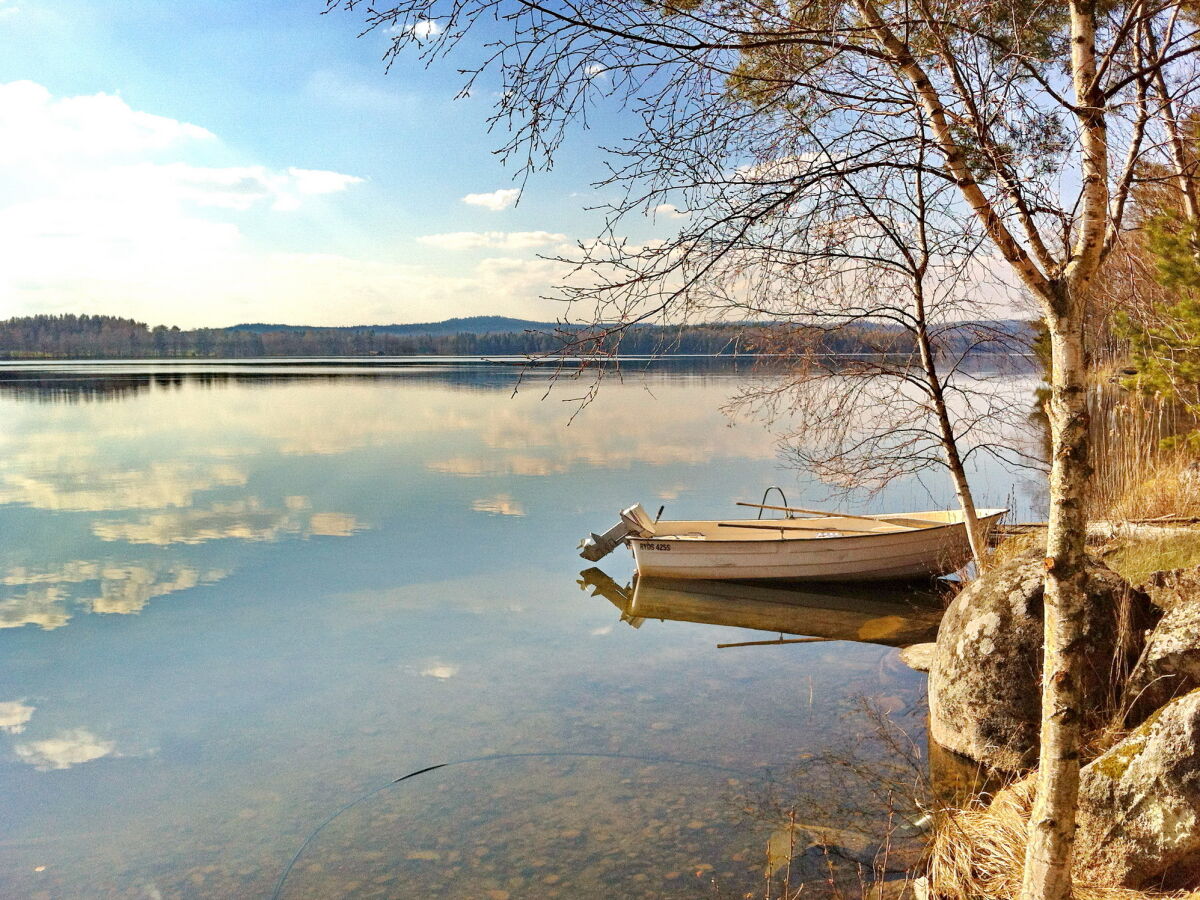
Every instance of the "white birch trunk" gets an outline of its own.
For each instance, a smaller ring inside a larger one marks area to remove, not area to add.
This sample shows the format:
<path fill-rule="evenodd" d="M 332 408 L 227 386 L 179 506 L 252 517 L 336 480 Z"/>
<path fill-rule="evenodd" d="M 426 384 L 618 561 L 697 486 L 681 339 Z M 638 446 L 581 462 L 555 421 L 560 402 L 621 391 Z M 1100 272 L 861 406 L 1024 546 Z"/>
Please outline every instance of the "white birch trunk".
<path fill-rule="evenodd" d="M 1084 661 L 1080 649 L 1081 620 L 1087 600 L 1084 568 L 1086 523 L 1082 496 L 1089 476 L 1083 330 L 1083 316 L 1061 316 L 1051 327 L 1053 367 L 1049 412 L 1053 450 L 1046 556 L 1042 714 L 1037 799 L 1031 814 L 1021 900 L 1067 900 L 1071 895 L 1071 870 L 1080 764 L 1081 674 Z"/>
<path fill-rule="evenodd" d="M 1031 816 L 1021 895 L 1022 900 L 1069 900 L 1072 893 L 1072 852 L 1075 835 L 1080 763 L 1082 701 L 1080 685 L 1082 616 L 1087 602 L 1085 558 L 1086 518 L 1083 499 L 1089 476 L 1084 328 L 1087 290 L 1100 265 L 1108 222 L 1108 144 L 1103 101 L 1096 84 L 1095 0 L 1075 0 L 1071 4 L 1071 72 L 1077 102 L 1076 117 L 1080 127 L 1082 206 L 1076 241 L 1064 275 L 1044 302 L 1052 353 L 1051 394 L 1048 408 L 1052 439 L 1049 516 L 1045 564 L 1044 643 L 1041 734 L 1037 797 Z"/>

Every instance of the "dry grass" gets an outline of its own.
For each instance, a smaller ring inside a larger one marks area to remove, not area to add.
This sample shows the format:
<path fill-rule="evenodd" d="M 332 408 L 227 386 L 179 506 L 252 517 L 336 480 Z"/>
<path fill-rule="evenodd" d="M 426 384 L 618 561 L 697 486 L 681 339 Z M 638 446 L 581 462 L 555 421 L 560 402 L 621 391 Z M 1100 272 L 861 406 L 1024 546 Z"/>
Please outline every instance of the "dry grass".
<path fill-rule="evenodd" d="M 1147 460 L 1146 468 L 1141 468 L 1137 477 L 1126 479 L 1122 492 L 1112 500 L 1109 512 L 1112 518 L 1129 520 L 1150 519 L 1164 517 L 1200 517 L 1200 472 L 1195 455 L 1172 452 Z"/>
<path fill-rule="evenodd" d="M 1144 518 L 1161 515 L 1191 515 L 1185 509 L 1200 509 L 1200 472 L 1191 483 L 1191 491 L 1180 491 L 1177 475 L 1196 459 L 1195 453 L 1163 449 L 1164 440 L 1188 431 L 1196 424 L 1179 409 L 1152 399 L 1101 386 L 1089 393 L 1090 428 L 1089 432 L 1094 473 L 1089 485 L 1088 512 L 1092 519 L 1115 519 Z"/>
<path fill-rule="evenodd" d="M 1123 537 L 1110 549 L 1103 554 L 1104 561 L 1130 583 L 1136 585 L 1144 583 L 1152 573 L 1200 566 L 1200 529 L 1188 532 L 1145 538 Z"/>
<path fill-rule="evenodd" d="M 1038 546 L 1045 547 L 1045 529 L 1036 529 L 1021 534 L 1017 534 L 1004 538 L 993 550 L 989 558 L 990 564 L 994 567 L 1005 563 L 1013 559 L 1029 554 Z"/>
<path fill-rule="evenodd" d="M 998 792 L 990 805 L 976 804 L 964 810 L 946 811 L 941 819 L 930 847 L 927 875 L 933 896 L 941 900 L 1015 900 L 1020 892 L 1029 816 L 1035 793 L 1035 776 L 1031 775 Z M 1200 900 L 1200 892 L 1155 893 L 1097 884 L 1076 879 L 1072 900 Z"/>

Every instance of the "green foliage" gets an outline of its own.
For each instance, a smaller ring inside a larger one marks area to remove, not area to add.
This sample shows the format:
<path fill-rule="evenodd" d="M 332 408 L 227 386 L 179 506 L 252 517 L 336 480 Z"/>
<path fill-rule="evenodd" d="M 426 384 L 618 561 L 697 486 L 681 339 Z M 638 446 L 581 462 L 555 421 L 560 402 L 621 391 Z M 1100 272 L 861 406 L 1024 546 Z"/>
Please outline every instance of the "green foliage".
<path fill-rule="evenodd" d="M 1148 246 L 1154 256 L 1159 279 L 1165 286 L 1177 292 L 1183 292 L 1200 288 L 1200 234 L 1195 223 L 1186 222 L 1177 214 L 1162 213 L 1151 218 L 1147 223 Z"/>
<path fill-rule="evenodd" d="M 1172 291 L 1177 299 L 1156 309 L 1153 321 L 1136 322 L 1124 312 L 1117 315 L 1117 333 L 1129 340 L 1134 374 L 1125 381 L 1126 387 L 1169 401 L 1181 403 L 1192 416 L 1200 416 L 1200 234 L 1195 223 L 1186 222 L 1179 215 L 1162 213 L 1147 222 L 1148 247 L 1154 258 L 1158 280 Z M 1169 439 L 1174 447 L 1200 448 L 1200 432 Z"/>

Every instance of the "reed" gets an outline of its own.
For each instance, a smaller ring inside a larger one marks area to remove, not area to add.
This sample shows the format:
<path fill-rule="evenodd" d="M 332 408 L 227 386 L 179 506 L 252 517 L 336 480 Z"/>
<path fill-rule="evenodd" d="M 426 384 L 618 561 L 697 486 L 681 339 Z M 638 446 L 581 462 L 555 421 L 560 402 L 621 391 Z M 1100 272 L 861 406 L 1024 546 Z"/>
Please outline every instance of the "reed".
<path fill-rule="evenodd" d="M 1092 387 L 1089 396 L 1093 473 L 1088 498 L 1090 519 L 1136 520 L 1170 516 L 1200 516 L 1200 470 L 1197 466 L 1198 455 L 1179 437 L 1193 431 L 1198 423 L 1178 405 L 1123 391 L 1111 384 L 1101 383 Z"/>

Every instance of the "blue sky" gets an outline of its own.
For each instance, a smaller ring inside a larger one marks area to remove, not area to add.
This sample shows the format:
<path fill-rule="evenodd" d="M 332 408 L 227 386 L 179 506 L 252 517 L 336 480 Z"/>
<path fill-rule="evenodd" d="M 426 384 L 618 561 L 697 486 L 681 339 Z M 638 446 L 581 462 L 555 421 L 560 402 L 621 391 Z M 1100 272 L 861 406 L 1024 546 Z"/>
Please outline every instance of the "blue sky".
<path fill-rule="evenodd" d="M 35 313 L 102 312 L 185 326 L 274 321 L 325 325 L 420 321 L 492 313 L 552 320 L 562 309 L 539 298 L 559 274 L 555 265 L 537 257 L 594 236 L 598 221 L 583 208 L 599 199 L 589 183 L 601 173 L 596 145 L 621 129 L 618 117 L 601 115 L 591 133 L 576 133 L 551 172 L 536 174 L 514 204 L 518 182 L 492 153 L 500 139 L 485 127 L 495 94 L 486 84 L 464 101 L 452 99 L 463 81 L 454 68 L 465 56 L 427 70 L 414 59 L 384 72 L 385 33 L 358 37 L 361 22 L 343 12 L 322 16 L 323 0 L 202 0 L 186 3 L 140 0 L 0 0 L 0 248 L 0 318 Z M 637 238 L 670 231 L 665 216 Z"/>

